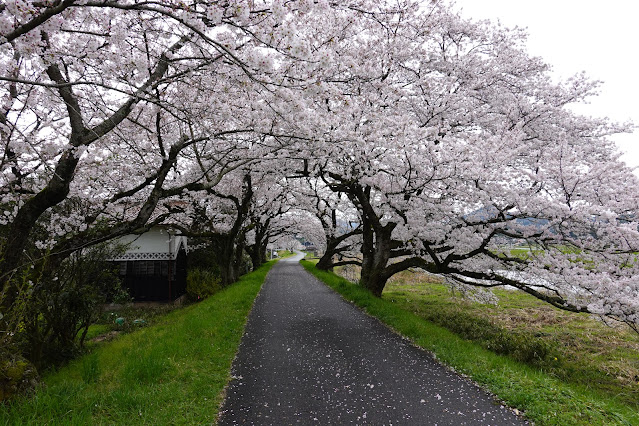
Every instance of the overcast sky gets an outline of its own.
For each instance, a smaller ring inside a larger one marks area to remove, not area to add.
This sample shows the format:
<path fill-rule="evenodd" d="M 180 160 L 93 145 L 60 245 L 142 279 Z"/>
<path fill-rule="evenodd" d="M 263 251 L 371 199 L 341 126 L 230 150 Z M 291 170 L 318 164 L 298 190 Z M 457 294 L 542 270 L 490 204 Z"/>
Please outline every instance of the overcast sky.
<path fill-rule="evenodd" d="M 607 2 L 588 0 L 537 0 L 533 1 L 509 0 L 456 0 L 456 9 L 469 18 L 499 20 L 504 25 L 510 27 L 527 27 L 529 34 L 529 53 L 540 56 L 553 66 L 553 71 L 561 77 L 567 77 L 584 70 L 591 78 L 604 81 L 600 96 L 591 99 L 591 104 L 577 110 L 583 114 L 610 118 L 617 122 L 631 120 L 639 126 L 639 85 L 638 79 L 639 51 L 639 32 L 637 28 L 639 17 L 639 0 L 611 0 Z M 628 165 L 639 166 L 639 130 L 632 135 L 619 135 L 614 138 L 623 154 L 622 158 Z"/>

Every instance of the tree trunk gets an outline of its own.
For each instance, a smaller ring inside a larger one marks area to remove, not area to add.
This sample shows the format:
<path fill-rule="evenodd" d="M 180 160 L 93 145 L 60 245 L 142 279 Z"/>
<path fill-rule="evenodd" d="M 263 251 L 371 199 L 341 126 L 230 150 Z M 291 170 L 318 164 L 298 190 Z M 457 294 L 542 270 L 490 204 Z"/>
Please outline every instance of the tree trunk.
<path fill-rule="evenodd" d="M 262 262 L 262 264 L 267 262 L 269 260 L 267 254 L 267 252 L 268 238 L 263 241 L 259 248 L 259 255 Z"/>
<path fill-rule="evenodd" d="M 328 247 L 327 245 L 327 250 L 319 260 L 317 264 L 316 263 L 316 268 L 321 270 L 333 272 L 333 257 L 334 255 L 332 249 L 330 252 Z"/>
<path fill-rule="evenodd" d="M 238 280 L 239 276 L 236 266 L 233 262 L 228 262 L 220 268 L 221 273 L 222 285 L 224 286 L 228 286 L 234 283 Z"/>
<path fill-rule="evenodd" d="M 213 246 L 217 252 L 216 256 L 221 275 L 222 285 L 226 286 L 236 282 L 240 274 L 239 269 L 242 262 L 242 258 L 245 247 L 246 229 L 243 228 L 244 222 L 248 214 L 253 195 L 253 191 L 250 174 L 244 175 L 244 181 L 241 200 L 232 195 L 217 195 L 230 200 L 235 204 L 237 211 L 233 226 L 229 232 L 223 235 L 219 235 L 213 239 Z"/>
<path fill-rule="evenodd" d="M 375 297 L 381 297 L 384 289 L 387 282 L 388 278 L 383 272 L 384 271 L 377 268 L 367 272 L 366 277 L 362 272 L 362 276 L 360 280 L 360 285 L 361 285 L 372 293 Z"/>
<path fill-rule="evenodd" d="M 385 270 L 391 255 L 390 248 L 390 239 L 386 240 L 378 241 L 370 249 L 363 253 L 362 265 L 360 281 L 360 285 L 372 292 L 375 296 L 380 297 L 389 277 Z"/>
<path fill-rule="evenodd" d="M 360 280 L 360 285 L 372 292 L 376 296 L 380 298 L 387 281 L 391 277 L 387 273 L 386 269 L 391 256 L 392 240 L 390 235 L 397 224 L 390 222 L 383 226 L 379 225 L 375 226 L 364 213 L 362 222 L 363 228 L 362 259 L 362 264 Z"/>
<path fill-rule="evenodd" d="M 26 202 L 20 210 L 7 231 L 7 239 L 0 253 L 0 283 L 2 283 L 2 299 L 0 306 L 4 312 L 8 312 L 17 298 L 18 288 L 13 280 L 16 272 L 20 272 L 23 255 L 30 234 L 36 222 L 47 209 L 58 204 L 65 199 L 69 191 L 70 183 L 78 161 L 73 155 L 67 152 L 60 159 L 56 168 L 54 176 L 44 189 Z"/>
<path fill-rule="evenodd" d="M 237 281 L 238 273 L 235 260 L 236 258 L 232 236 L 227 235 L 225 236 L 216 238 L 216 240 L 213 244 L 215 251 L 216 262 L 219 268 L 222 287 L 225 287 Z"/>
<path fill-rule="evenodd" d="M 229 256 L 226 252 L 218 257 L 219 261 L 219 266 L 221 282 L 222 286 L 225 287 L 237 281 L 237 273 L 233 259 L 234 256 Z"/>
<path fill-rule="evenodd" d="M 233 260 L 233 264 L 235 273 L 235 281 L 237 281 L 242 274 L 250 272 L 246 269 L 242 269 L 243 264 L 243 260 L 245 248 L 245 236 L 242 232 L 236 239 L 238 241 L 234 244 L 233 249 L 234 256 Z"/>
<path fill-rule="evenodd" d="M 318 262 L 316 266 L 319 269 L 327 271 L 333 271 L 333 257 L 337 252 L 337 248 L 341 241 L 341 240 L 334 238 L 330 235 L 326 233 L 326 249 L 324 253 Z"/>
<path fill-rule="evenodd" d="M 325 227 L 326 249 L 316 266 L 319 269 L 333 272 L 334 264 L 333 260 L 335 256 L 344 251 L 344 247 L 340 247 L 341 244 L 349 238 L 353 236 L 361 233 L 358 229 L 336 237 L 332 233 L 332 229 L 330 232 Z"/>
<path fill-rule="evenodd" d="M 267 249 L 266 248 L 266 243 L 262 242 L 262 243 L 249 246 L 248 245 L 245 249 L 250 257 L 252 264 L 252 270 L 255 271 L 265 263 L 268 261 L 266 253 Z"/>
<path fill-rule="evenodd" d="M 240 235 L 230 234 L 217 237 L 212 245 L 215 249 L 216 262 L 219 268 L 221 281 L 223 286 L 227 286 L 237 281 L 241 273 L 240 269 L 242 265 L 242 259 L 245 247 L 244 242 L 244 235 L 240 231 Z"/>
<path fill-rule="evenodd" d="M 258 269 L 263 263 L 261 257 L 260 248 L 257 244 L 253 244 L 253 245 L 248 246 L 247 245 L 246 250 L 251 260 L 252 266 L 252 270 L 254 271 Z"/>
<path fill-rule="evenodd" d="M 255 230 L 255 243 L 249 246 L 246 246 L 245 249 L 251 259 L 252 265 L 252 270 L 255 271 L 267 261 L 266 252 L 266 246 L 268 243 L 268 239 L 267 232 L 270 219 L 264 224 L 256 223 Z"/>

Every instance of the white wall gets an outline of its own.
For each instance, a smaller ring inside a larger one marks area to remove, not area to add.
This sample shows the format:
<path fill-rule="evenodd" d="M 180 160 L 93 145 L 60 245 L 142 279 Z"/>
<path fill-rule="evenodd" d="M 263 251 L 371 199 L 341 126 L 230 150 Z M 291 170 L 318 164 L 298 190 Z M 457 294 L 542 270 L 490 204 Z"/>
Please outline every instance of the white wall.
<path fill-rule="evenodd" d="M 187 238 L 183 236 L 176 236 L 165 227 L 155 227 L 145 233 L 140 235 L 127 235 L 119 238 L 117 243 L 130 244 L 129 248 L 124 255 L 113 260 L 148 260 L 155 259 L 159 260 L 170 259 L 175 259 L 178 250 L 181 242 L 187 249 Z"/>

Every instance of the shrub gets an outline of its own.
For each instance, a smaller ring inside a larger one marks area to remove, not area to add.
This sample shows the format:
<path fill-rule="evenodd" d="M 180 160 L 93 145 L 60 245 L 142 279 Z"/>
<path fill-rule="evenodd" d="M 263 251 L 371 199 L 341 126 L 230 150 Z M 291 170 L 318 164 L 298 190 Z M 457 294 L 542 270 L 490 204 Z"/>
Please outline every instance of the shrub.
<path fill-rule="evenodd" d="M 121 294 L 120 281 L 112 263 L 106 261 L 120 249 L 104 244 L 75 252 L 55 268 L 48 269 L 37 278 L 32 287 L 27 302 L 27 310 L 23 320 L 24 326 L 17 335 L 23 354 L 39 368 L 60 364 L 76 356 L 83 346 L 88 328 L 98 317 L 101 305 L 115 295 Z"/>
<path fill-rule="evenodd" d="M 189 269 L 187 276 L 187 295 L 193 300 L 203 299 L 212 295 L 219 291 L 221 288 L 221 278 L 215 271 L 208 269 L 198 268 Z"/>
<path fill-rule="evenodd" d="M 189 240 L 190 247 L 188 257 L 188 261 L 189 269 L 206 269 L 215 272 L 218 268 L 216 261 L 216 251 L 212 246 L 206 245 L 201 241 L 198 247 L 198 239 L 193 237 L 192 241 Z M 191 247 L 192 243 L 193 247 Z"/>
<path fill-rule="evenodd" d="M 34 366 L 18 354 L 10 354 L 0 349 L 0 402 L 10 399 L 17 395 L 35 387 L 39 380 L 37 372 Z"/>

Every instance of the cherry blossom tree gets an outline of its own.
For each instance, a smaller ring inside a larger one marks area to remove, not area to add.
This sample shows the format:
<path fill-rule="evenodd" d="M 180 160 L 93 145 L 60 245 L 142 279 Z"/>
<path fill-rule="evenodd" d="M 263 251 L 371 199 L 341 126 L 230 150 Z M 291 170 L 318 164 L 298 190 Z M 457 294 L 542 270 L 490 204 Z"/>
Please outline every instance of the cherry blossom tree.
<path fill-rule="evenodd" d="M 359 212 L 362 225 L 362 284 L 379 296 L 391 275 L 414 266 L 467 285 L 482 287 L 510 285 L 563 309 L 607 315 L 637 326 L 638 290 L 634 258 L 638 248 L 636 177 L 621 161 L 608 136 L 630 128 L 575 114 L 568 107 L 594 94 L 598 85 L 579 74 L 566 82 L 554 83 L 548 75 L 548 65 L 525 54 L 523 32 L 464 20 L 443 7 L 434 7 L 427 12 L 392 21 L 377 34 L 370 32 L 366 43 L 368 56 L 363 56 L 331 100 L 316 109 L 318 114 L 344 114 L 342 122 L 333 121 L 325 136 L 331 151 L 312 168 L 316 176 L 322 176 L 333 190 L 347 195 Z M 508 245 L 523 244 L 534 249 L 525 258 L 511 255 Z"/>
<path fill-rule="evenodd" d="M 314 238 L 320 242 L 314 244 L 323 252 L 316 266 L 320 269 L 332 271 L 335 266 L 341 266 L 349 264 L 362 264 L 356 259 L 361 243 L 358 238 L 362 233 L 359 220 L 354 212 L 352 206 L 347 199 L 340 194 L 332 191 L 322 179 L 307 178 L 297 179 L 296 185 L 292 185 L 295 196 L 295 203 L 297 207 L 313 213 L 317 221 L 321 224 L 322 234 L 320 238 Z"/>
<path fill-rule="evenodd" d="M 289 212 L 293 209 L 289 193 L 288 181 L 281 173 L 281 169 L 273 173 L 272 169 L 273 163 L 267 162 L 258 165 L 264 167 L 258 184 L 254 186 L 255 195 L 249 214 L 249 228 L 247 234 L 247 241 L 246 250 L 251 259 L 253 270 L 258 268 L 267 261 L 267 247 L 270 242 L 284 234 L 292 232 Z"/>
<path fill-rule="evenodd" d="M 73 251 L 169 220 L 191 235 L 207 236 L 219 249 L 225 283 L 235 281 L 244 251 L 260 264 L 267 242 L 302 234 L 327 248 L 319 267 L 331 268 L 335 254 L 360 246 L 359 256 L 343 260 L 361 264 L 361 284 L 380 296 L 389 277 L 408 268 L 419 268 L 464 285 L 487 288 L 508 284 L 563 309 L 607 315 L 638 327 L 639 297 L 635 253 L 639 251 L 637 179 L 620 161 L 609 136 L 631 127 L 576 114 L 569 107 L 595 94 L 598 86 L 581 74 L 559 84 L 550 78 L 546 63 L 525 53 L 525 33 L 459 17 L 444 2 L 375 2 L 364 0 L 331 3 L 321 0 L 212 2 L 208 1 L 56 0 L 30 2 L 11 0 L 0 5 L 0 195 L 3 208 L 0 252 L 1 314 L 15 306 L 23 284 L 41 272 L 54 274 L 56 266 Z M 509 245 L 532 247 L 528 256 L 512 256 Z M 341 215 L 355 227 L 340 231 Z"/>
<path fill-rule="evenodd" d="M 224 189 L 214 190 L 230 172 L 291 144 L 291 136 L 307 138 L 312 125 L 304 121 L 307 99 L 299 94 L 316 82 L 327 60 L 320 48 L 334 29 L 323 27 L 325 12 L 350 13 L 350 6 L 330 6 L 325 2 L 189 2 L 88 1 L 56 0 L 37 2 L 13 0 L 0 4 L 0 128 L 1 150 L 0 177 L 3 209 L 0 254 L 0 320 L 3 330 L 11 330 L 6 321 L 31 279 L 42 271 L 54 274 L 56 266 L 75 250 L 159 223 L 180 213 L 182 198 L 224 197 Z M 319 27 L 324 33 L 312 50 L 309 36 L 319 33 Z M 52 230 L 48 236 L 33 232 L 37 227 Z M 304 25 L 306 30 L 298 34 L 296 28 Z"/>

